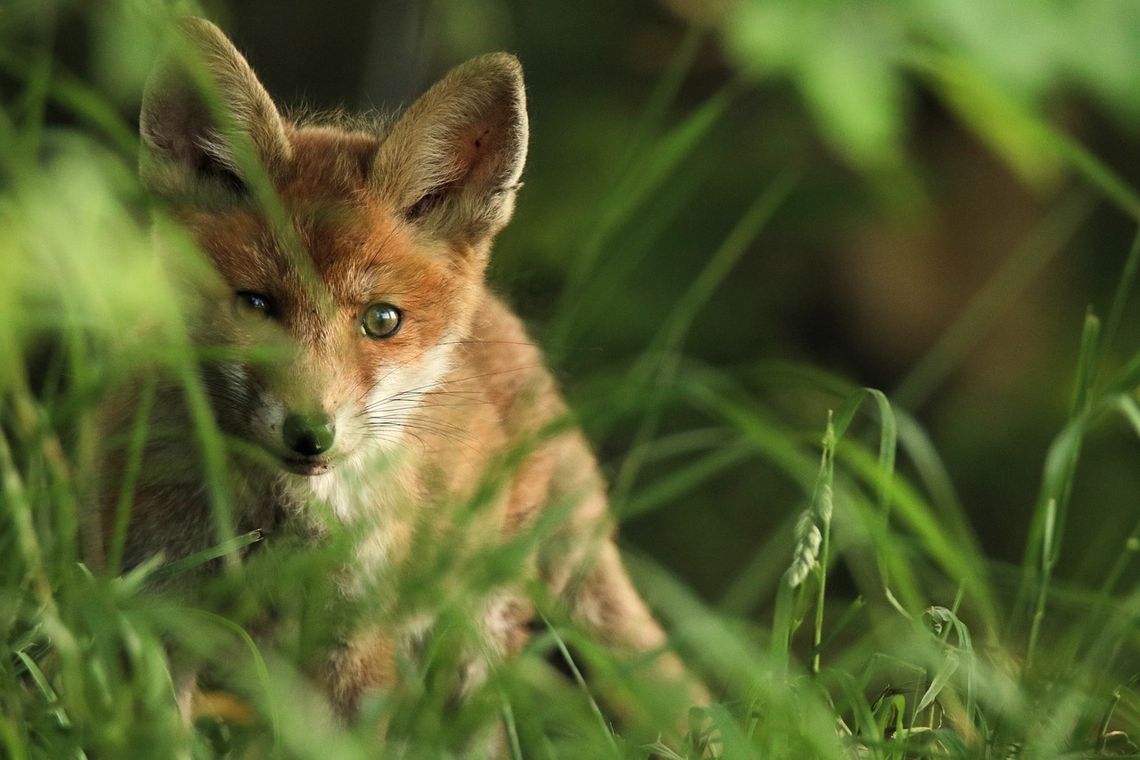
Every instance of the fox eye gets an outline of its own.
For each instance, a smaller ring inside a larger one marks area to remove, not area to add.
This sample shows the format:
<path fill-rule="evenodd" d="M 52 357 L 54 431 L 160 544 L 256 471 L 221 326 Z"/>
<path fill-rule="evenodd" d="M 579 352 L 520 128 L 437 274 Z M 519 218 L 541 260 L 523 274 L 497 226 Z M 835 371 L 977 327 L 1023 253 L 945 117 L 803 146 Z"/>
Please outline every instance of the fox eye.
<path fill-rule="evenodd" d="M 378 303 L 370 306 L 365 310 L 361 325 L 362 331 L 366 336 L 379 339 L 392 337 L 399 330 L 402 323 L 402 312 L 391 304 L 383 303 Z"/>
<path fill-rule="evenodd" d="M 256 315 L 267 317 L 272 316 L 272 307 L 269 297 L 252 291 L 238 291 L 236 295 L 235 309 L 240 314 Z"/>

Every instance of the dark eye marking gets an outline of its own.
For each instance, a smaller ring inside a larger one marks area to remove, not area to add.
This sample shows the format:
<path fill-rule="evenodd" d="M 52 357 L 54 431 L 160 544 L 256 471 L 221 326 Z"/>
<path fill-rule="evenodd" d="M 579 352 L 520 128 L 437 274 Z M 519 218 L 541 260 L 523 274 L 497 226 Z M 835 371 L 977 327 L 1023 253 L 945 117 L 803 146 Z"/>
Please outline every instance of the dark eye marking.
<path fill-rule="evenodd" d="M 252 291 L 242 290 L 235 293 L 235 310 L 240 314 L 270 318 L 276 315 L 272 299 L 266 295 Z"/>

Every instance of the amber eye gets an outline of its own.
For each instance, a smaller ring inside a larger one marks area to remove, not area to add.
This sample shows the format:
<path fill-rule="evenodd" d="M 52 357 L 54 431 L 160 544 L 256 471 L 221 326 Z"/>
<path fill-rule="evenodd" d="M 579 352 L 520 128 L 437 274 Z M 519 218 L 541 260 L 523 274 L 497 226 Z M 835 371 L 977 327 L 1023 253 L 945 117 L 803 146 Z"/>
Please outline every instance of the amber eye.
<path fill-rule="evenodd" d="M 363 333 L 369 337 L 378 339 L 392 337 L 399 329 L 402 323 L 402 313 L 395 306 L 385 303 L 378 303 L 370 306 L 365 310 L 361 325 Z"/>
<path fill-rule="evenodd" d="M 236 295 L 235 310 L 240 314 L 268 317 L 272 316 L 272 305 L 268 296 L 250 291 L 238 291 Z"/>

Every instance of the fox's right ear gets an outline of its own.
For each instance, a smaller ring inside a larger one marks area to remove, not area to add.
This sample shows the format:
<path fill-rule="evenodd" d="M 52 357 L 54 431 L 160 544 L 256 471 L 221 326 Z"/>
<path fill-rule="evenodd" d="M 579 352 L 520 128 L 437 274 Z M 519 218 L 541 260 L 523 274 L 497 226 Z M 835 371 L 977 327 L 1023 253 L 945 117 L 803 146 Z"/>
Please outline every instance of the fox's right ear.
<path fill-rule="evenodd" d="M 166 195 L 193 196 L 202 191 L 246 192 L 250 161 L 259 161 L 269 173 L 289 159 L 290 147 L 280 113 L 242 55 L 216 26 L 204 19 L 184 17 L 146 84 L 140 116 L 140 133 L 143 144 L 139 173 L 146 187 Z"/>

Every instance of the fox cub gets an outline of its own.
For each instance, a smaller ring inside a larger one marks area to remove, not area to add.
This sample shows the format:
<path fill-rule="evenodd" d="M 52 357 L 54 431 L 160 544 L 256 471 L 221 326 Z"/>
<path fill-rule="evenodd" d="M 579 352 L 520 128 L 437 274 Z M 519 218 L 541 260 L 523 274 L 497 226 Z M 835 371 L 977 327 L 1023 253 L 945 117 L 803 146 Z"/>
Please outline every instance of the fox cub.
<path fill-rule="evenodd" d="M 464 543 L 492 548 L 533 529 L 544 515 L 559 517 L 519 568 L 520 581 L 481 602 L 482 656 L 502 657 L 522 645 L 535 612 L 525 583 L 538 580 L 584 629 L 615 650 L 655 655 L 655 668 L 665 680 L 687 681 L 675 656 L 658 652 L 666 638 L 627 576 L 614 543 L 603 480 L 582 433 L 555 424 L 568 413 L 541 355 L 516 316 L 483 282 L 493 240 L 511 217 L 527 151 L 528 123 L 520 63 L 511 54 L 488 54 L 458 66 L 392 121 L 377 123 L 284 119 L 246 61 L 219 29 L 207 21 L 187 18 L 148 83 L 140 116 L 142 183 L 163 199 L 210 263 L 185 310 L 193 342 L 212 349 L 197 371 L 218 427 L 234 445 L 222 464 L 231 483 L 235 529 L 290 523 L 316 525 L 308 535 L 320 539 L 318 514 L 361 530 L 359 543 L 343 570 L 344 594 L 362 593 L 369 579 L 408 562 L 419 532 L 455 525 L 454 505 L 468 503 L 494 467 L 508 471 L 476 520 L 465 524 Z M 152 429 L 183 430 L 182 435 L 152 436 L 144 448 L 123 555 L 127 565 L 161 553 L 169 561 L 217 544 L 215 515 L 186 392 L 174 383 L 156 390 Z M 393 630 L 347 630 L 318 676 L 336 711 L 351 717 L 365 692 L 397 683 L 397 657 L 430 623 L 421 620 Z M 100 510 L 100 530 L 109 541 L 126 454 L 111 452 L 104 463 L 108 493 Z M 138 400 L 128 394 L 104 413 L 109 433 L 130 431 Z M 501 463 L 518 450 L 526 453 L 508 469 Z M 271 347 L 274 360 L 252 358 Z"/>

